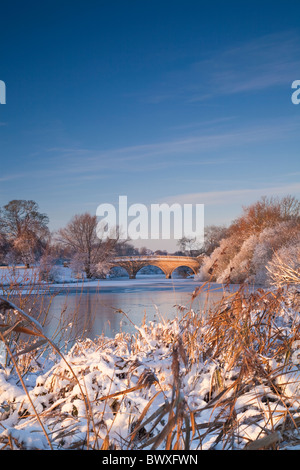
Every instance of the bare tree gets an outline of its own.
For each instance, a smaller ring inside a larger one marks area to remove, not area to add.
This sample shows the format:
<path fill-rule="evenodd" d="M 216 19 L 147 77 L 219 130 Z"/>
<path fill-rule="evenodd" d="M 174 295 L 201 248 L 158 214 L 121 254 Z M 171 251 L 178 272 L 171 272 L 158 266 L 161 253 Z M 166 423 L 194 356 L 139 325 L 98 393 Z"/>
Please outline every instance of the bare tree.
<path fill-rule="evenodd" d="M 2 208 L 0 215 L 0 232 L 3 233 L 6 239 L 10 244 L 17 258 L 19 258 L 28 265 L 38 257 L 42 252 L 49 235 L 49 231 L 47 225 L 49 220 L 46 214 L 40 213 L 37 203 L 31 200 L 12 200 Z"/>
<path fill-rule="evenodd" d="M 182 252 L 186 254 L 191 254 L 192 250 L 196 250 L 198 246 L 197 239 L 196 237 L 190 238 L 192 237 L 188 237 L 184 236 L 182 238 L 178 240 L 177 244 Z"/>
<path fill-rule="evenodd" d="M 152 250 L 148 249 L 150 248 L 145 247 L 141 247 L 139 250 L 139 254 L 143 256 L 148 256 L 152 254 Z"/>
<path fill-rule="evenodd" d="M 65 228 L 60 230 L 57 235 L 57 240 L 61 243 L 71 248 L 73 256 L 72 257 L 78 269 L 80 266 L 85 273 L 87 278 L 89 279 L 96 275 L 103 274 L 109 267 L 109 259 L 113 256 L 115 247 L 118 240 L 113 238 L 108 238 L 104 239 L 104 231 L 103 234 L 103 239 L 99 238 L 99 229 L 97 232 L 97 217 L 87 213 L 79 215 L 75 215 Z"/>
<path fill-rule="evenodd" d="M 226 238 L 228 234 L 228 229 L 224 226 L 210 225 L 205 227 L 204 234 L 205 241 L 204 242 L 203 250 L 208 257 L 218 246 L 219 246 L 222 239 Z"/>
<path fill-rule="evenodd" d="M 8 251 L 9 253 L 10 245 L 5 234 L 0 232 L 0 264 L 4 264 Z"/>

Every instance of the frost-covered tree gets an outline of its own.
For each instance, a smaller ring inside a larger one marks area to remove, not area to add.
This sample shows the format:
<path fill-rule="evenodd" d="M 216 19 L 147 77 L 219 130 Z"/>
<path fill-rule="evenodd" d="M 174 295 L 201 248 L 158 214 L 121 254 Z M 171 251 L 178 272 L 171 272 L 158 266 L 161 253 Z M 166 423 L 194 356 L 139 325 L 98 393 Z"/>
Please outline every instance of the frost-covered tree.
<path fill-rule="evenodd" d="M 236 284 L 242 283 L 248 280 L 253 273 L 251 265 L 251 261 L 257 244 L 257 235 L 252 235 L 244 241 L 241 247 L 237 253 L 229 262 L 225 270 L 219 276 L 216 282 L 228 282 Z M 230 242 L 230 240 L 227 241 Z"/>
<path fill-rule="evenodd" d="M 228 228 L 224 226 L 210 225 L 205 227 L 204 232 L 204 244 L 203 249 L 204 253 L 208 256 L 220 245 L 221 240 L 227 237 L 228 233 Z"/>
<path fill-rule="evenodd" d="M 230 262 L 238 252 L 238 248 L 237 244 L 233 243 L 231 238 L 225 238 L 220 242 L 220 246 L 215 249 L 211 255 L 204 258 L 203 263 L 200 269 L 198 276 L 201 281 L 209 281 L 222 282 L 224 272 L 230 270 Z"/>
<path fill-rule="evenodd" d="M 41 257 L 39 261 L 39 274 L 40 280 L 45 281 L 56 281 L 59 277 L 59 272 L 58 267 L 56 264 L 56 259 L 54 255 L 51 250 L 51 248 L 47 247 L 47 248 Z"/>
<path fill-rule="evenodd" d="M 249 282 L 257 284 L 265 284 L 269 278 L 267 266 L 277 251 L 293 244 L 298 240 L 300 231 L 300 203 L 293 197 L 287 196 L 281 199 L 275 198 L 263 198 L 259 201 L 243 209 L 243 214 L 233 222 L 225 233 L 225 237 L 220 242 L 218 247 L 214 249 L 210 256 L 206 256 L 199 274 L 200 280 L 204 281 L 227 282 L 236 283 Z"/>
<path fill-rule="evenodd" d="M 88 279 L 98 275 L 103 275 L 108 268 L 109 264 L 109 259 L 113 256 L 115 247 L 117 242 L 117 238 L 104 238 L 104 230 L 103 233 L 103 240 L 99 235 L 99 231 L 97 231 L 97 217 L 86 213 L 79 215 L 75 215 L 65 228 L 59 230 L 57 236 L 57 241 L 70 248 L 72 253 L 72 267 L 78 271 L 84 271 Z"/>
<path fill-rule="evenodd" d="M 40 257 L 42 253 L 49 236 L 48 224 L 49 220 L 46 214 L 41 213 L 37 203 L 31 200 L 12 200 L 2 208 L 0 215 L 0 232 L 3 233 L 10 245 L 10 249 L 13 250 L 15 258 L 18 259 L 28 265 Z"/>
<path fill-rule="evenodd" d="M 298 222 L 292 219 L 275 224 L 273 227 L 267 227 L 259 234 L 257 244 L 254 251 L 251 262 L 251 273 L 253 282 L 257 284 L 265 284 L 269 282 L 269 276 L 267 268 L 268 263 L 273 259 L 274 255 L 278 251 L 296 243 L 299 238 L 300 232 L 300 226 Z"/>
<path fill-rule="evenodd" d="M 282 198 L 274 197 L 268 198 L 264 196 L 257 202 L 243 208 L 243 212 L 241 216 L 236 219 L 230 226 L 230 233 L 238 232 L 244 240 L 249 236 L 255 233 L 259 233 L 267 227 L 273 227 L 280 222 L 289 221 L 300 222 L 300 202 L 295 198 L 291 196 L 286 196 Z"/>

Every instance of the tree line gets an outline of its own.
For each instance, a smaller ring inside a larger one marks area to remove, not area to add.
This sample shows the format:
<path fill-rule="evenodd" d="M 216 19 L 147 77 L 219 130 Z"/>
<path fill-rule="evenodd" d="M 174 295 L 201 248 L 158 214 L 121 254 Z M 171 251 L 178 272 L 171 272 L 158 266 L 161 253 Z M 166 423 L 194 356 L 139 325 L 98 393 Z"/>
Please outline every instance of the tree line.
<path fill-rule="evenodd" d="M 38 263 L 47 266 L 55 260 L 68 260 L 76 270 L 84 272 L 87 278 L 103 274 L 111 257 L 116 254 L 134 254 L 134 247 L 119 239 L 99 238 L 96 233 L 97 221 L 96 217 L 87 213 L 74 216 L 66 226 L 55 233 L 51 233 L 48 226 L 49 222 L 48 216 L 40 211 L 37 202 L 30 200 L 12 200 L 0 209 L 0 265 L 12 265 L 23 264 L 28 267 Z"/>
<path fill-rule="evenodd" d="M 261 283 L 266 277 L 268 264 L 278 255 L 288 259 L 292 265 L 297 268 L 300 257 L 300 203 L 295 197 L 287 196 L 281 198 L 265 197 L 243 209 L 242 214 L 228 226 L 212 225 L 205 227 L 205 238 L 204 245 L 200 247 L 195 246 L 195 240 L 184 238 L 178 241 L 179 251 L 173 254 L 182 255 L 187 254 L 204 255 L 204 261 L 200 274 L 200 279 L 221 282 L 228 280 L 238 283 L 248 281 Z M 107 273 L 112 256 L 153 254 L 146 246 L 138 250 L 127 240 L 122 240 L 118 237 L 109 238 L 103 230 L 103 236 L 97 232 L 97 217 L 87 213 L 75 215 L 64 227 L 52 234 L 49 229 L 49 217 L 41 212 L 37 203 L 31 200 L 12 200 L 0 209 L 0 264 L 5 265 L 23 264 L 28 267 L 38 263 L 47 270 L 52 263 L 67 260 L 73 271 L 84 272 L 87 278 L 102 277 Z M 168 252 L 159 252 L 160 255 Z"/>
<path fill-rule="evenodd" d="M 153 252 L 146 247 L 138 249 L 128 242 L 130 240 L 121 240 L 119 235 L 109 238 L 104 230 L 101 234 L 97 225 L 97 217 L 87 213 L 74 215 L 65 227 L 55 232 L 51 233 L 48 226 L 49 222 L 48 216 L 40 211 L 38 204 L 32 200 L 12 200 L 0 209 L 0 265 L 6 265 L 13 266 L 21 264 L 29 267 L 38 263 L 42 270 L 49 272 L 54 264 L 65 261 L 71 267 L 73 272 L 82 273 L 89 279 L 95 277 L 104 277 L 108 271 L 111 258 L 115 256 L 149 255 Z M 158 254 L 167 254 L 167 251 L 159 251 Z"/>
<path fill-rule="evenodd" d="M 201 281 L 211 281 L 219 283 L 234 283 L 239 284 L 243 283 L 260 285 L 264 285 L 272 281 L 272 271 L 282 263 L 288 266 L 296 272 L 300 271 L 300 202 L 294 197 L 289 195 L 281 198 L 277 197 L 263 197 L 258 201 L 248 206 L 243 208 L 242 214 L 226 228 L 220 228 L 210 231 L 211 243 L 206 239 L 207 249 L 199 277 Z"/>

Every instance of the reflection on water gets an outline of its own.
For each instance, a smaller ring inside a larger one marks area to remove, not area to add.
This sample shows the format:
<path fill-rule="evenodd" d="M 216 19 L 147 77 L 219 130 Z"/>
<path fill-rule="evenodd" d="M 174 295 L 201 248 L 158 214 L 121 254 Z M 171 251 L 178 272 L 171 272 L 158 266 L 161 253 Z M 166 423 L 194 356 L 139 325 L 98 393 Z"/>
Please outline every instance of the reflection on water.
<path fill-rule="evenodd" d="M 98 285 L 81 288 L 71 288 L 55 296 L 52 300 L 49 313 L 51 321 L 46 330 L 46 334 L 51 336 L 57 326 L 62 315 L 70 321 L 77 322 L 80 331 L 90 328 L 86 336 L 92 339 L 104 333 L 107 337 L 113 337 L 117 333 L 121 331 L 132 333 L 136 330 L 133 325 L 141 326 L 145 316 L 147 321 L 158 321 L 171 319 L 180 314 L 178 306 L 191 307 L 191 295 L 195 288 L 202 284 L 192 279 L 165 279 L 158 276 L 145 279 L 144 275 L 144 279 L 111 281 L 107 280 L 100 281 Z M 208 290 L 205 288 L 192 304 L 192 308 L 196 311 L 202 308 L 208 300 Z M 209 290 L 209 302 L 214 302 L 221 298 L 224 292 L 220 285 Z"/>

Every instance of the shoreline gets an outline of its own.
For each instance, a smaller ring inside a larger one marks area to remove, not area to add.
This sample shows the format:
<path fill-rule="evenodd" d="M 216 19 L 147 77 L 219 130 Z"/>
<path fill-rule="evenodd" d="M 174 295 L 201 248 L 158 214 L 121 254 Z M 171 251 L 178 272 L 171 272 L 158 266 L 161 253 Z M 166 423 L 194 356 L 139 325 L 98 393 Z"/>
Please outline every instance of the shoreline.
<path fill-rule="evenodd" d="M 142 288 L 154 290 L 168 290 L 175 289 L 181 291 L 193 291 L 197 286 L 202 286 L 207 283 L 193 278 L 186 279 L 182 278 L 172 279 L 149 277 L 148 278 L 134 279 L 123 278 L 111 279 L 105 279 L 89 281 L 75 282 L 65 282 L 49 284 L 45 283 L 38 283 L 19 285 L 20 289 L 29 294 L 28 288 L 32 296 L 42 292 L 45 293 L 60 294 L 65 295 L 69 293 L 85 293 L 83 294 L 102 292 L 126 292 L 129 290 L 137 290 Z M 228 291 L 228 289 L 235 290 L 241 287 L 239 284 L 231 284 L 228 286 L 218 283 L 212 282 L 205 285 L 205 291 L 210 289 Z M 2 284 L 0 290 L 2 296 L 4 291 L 11 286 L 8 284 Z M 253 286 L 248 287 L 253 288 Z"/>

